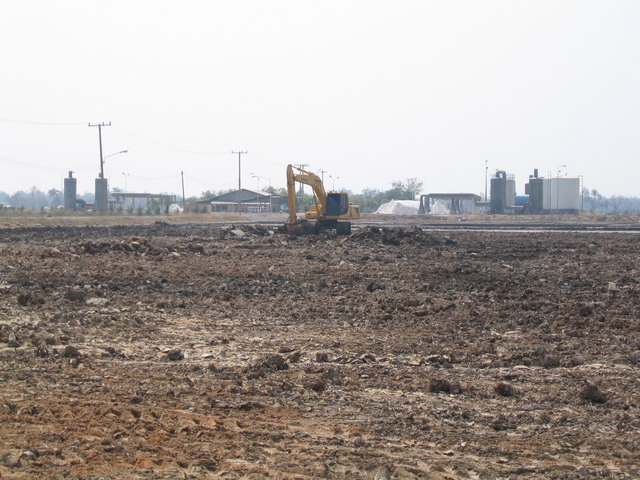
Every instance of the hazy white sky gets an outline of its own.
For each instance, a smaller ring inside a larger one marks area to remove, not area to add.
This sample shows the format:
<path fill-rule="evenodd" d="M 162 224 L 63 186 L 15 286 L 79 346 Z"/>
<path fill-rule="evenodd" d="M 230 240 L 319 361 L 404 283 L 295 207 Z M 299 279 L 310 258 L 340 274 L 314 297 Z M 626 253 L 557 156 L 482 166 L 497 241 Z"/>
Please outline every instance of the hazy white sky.
<path fill-rule="evenodd" d="M 485 159 L 491 172 L 500 169 L 515 174 L 518 194 L 535 167 L 544 175 L 561 170 L 572 176 L 583 175 L 585 186 L 606 193 L 640 196 L 640 0 L 459 1 L 293 0 L 164 1 L 158 0 L 1 0 L 0 9 L 0 191 L 59 187 L 68 170 L 75 170 L 79 192 L 92 191 L 99 168 L 98 131 L 87 123 L 113 122 L 103 130 L 104 155 L 126 149 L 130 152 L 106 159 L 105 172 L 111 186 L 136 191 L 181 193 L 180 170 L 184 171 L 187 197 L 211 189 L 238 187 L 238 158 L 231 150 L 248 150 L 242 158 L 242 186 L 255 189 L 260 175 L 260 186 L 284 186 L 287 163 L 306 163 L 312 171 L 326 170 L 325 183 L 359 192 L 364 188 L 389 189 L 393 180 L 416 177 L 424 181 L 424 192 L 484 192 Z"/>

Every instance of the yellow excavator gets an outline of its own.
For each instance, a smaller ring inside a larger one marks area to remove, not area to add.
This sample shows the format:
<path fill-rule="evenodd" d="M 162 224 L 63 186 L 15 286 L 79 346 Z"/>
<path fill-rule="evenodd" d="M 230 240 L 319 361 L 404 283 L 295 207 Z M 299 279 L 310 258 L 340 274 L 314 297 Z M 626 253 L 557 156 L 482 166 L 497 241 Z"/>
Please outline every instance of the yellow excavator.
<path fill-rule="evenodd" d="M 318 233 L 328 230 L 335 230 L 338 235 L 349 235 L 351 231 L 351 220 L 361 219 L 359 206 L 350 204 L 347 192 L 332 192 L 326 193 L 322 180 L 316 174 L 288 164 L 287 169 L 287 182 L 289 218 L 285 228 L 289 233 Z M 313 203 L 305 216 L 307 220 L 298 220 L 296 213 L 296 182 L 311 186 L 313 193 Z M 315 220 L 315 224 L 310 224 L 308 220 Z"/>

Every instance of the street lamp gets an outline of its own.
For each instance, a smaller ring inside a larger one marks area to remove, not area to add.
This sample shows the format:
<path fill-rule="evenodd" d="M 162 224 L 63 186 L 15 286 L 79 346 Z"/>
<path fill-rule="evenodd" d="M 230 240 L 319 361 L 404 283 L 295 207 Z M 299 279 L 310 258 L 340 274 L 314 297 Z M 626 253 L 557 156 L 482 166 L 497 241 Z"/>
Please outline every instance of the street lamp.
<path fill-rule="evenodd" d="M 108 158 L 119 154 L 123 154 L 128 153 L 128 150 L 123 150 L 118 152 L 117 152 L 103 157 L 103 162 Z"/>
<path fill-rule="evenodd" d="M 556 209 L 556 213 L 558 213 L 559 209 L 559 204 L 560 184 L 560 169 L 562 168 L 566 168 L 566 165 L 561 165 L 557 167 L 557 199 L 556 197 L 557 202 Z"/>
<path fill-rule="evenodd" d="M 487 186 L 488 186 L 487 180 L 488 178 L 488 160 L 485 160 L 485 191 L 484 200 L 485 204 L 487 202 L 488 190 Z"/>
<path fill-rule="evenodd" d="M 335 182 L 337 179 L 338 181 L 340 177 L 335 177 L 331 175 L 330 176 L 331 180 L 332 178 L 332 191 L 335 191 Z"/>
<path fill-rule="evenodd" d="M 259 197 L 260 188 L 259 187 L 261 178 L 269 181 L 269 185 L 271 186 L 271 179 L 267 177 L 263 177 L 252 173 L 250 173 L 251 177 L 257 179 L 257 186 L 256 199 L 257 209 L 259 213 L 261 210 L 260 204 Z"/>
<path fill-rule="evenodd" d="M 107 158 L 117 155 L 122 154 L 128 153 L 128 150 L 124 150 L 104 156 L 101 160 L 101 170 L 99 174 L 99 178 L 104 178 L 104 171 L 103 166 Z"/>
<path fill-rule="evenodd" d="M 124 176 L 124 191 L 126 194 L 127 190 L 127 178 L 130 174 L 123 172 L 122 173 L 123 177 Z"/>
<path fill-rule="evenodd" d="M 580 178 L 580 182 L 581 202 L 581 207 L 580 212 L 581 216 L 583 214 L 584 206 L 584 184 L 583 175 L 578 175 L 578 177 Z"/>

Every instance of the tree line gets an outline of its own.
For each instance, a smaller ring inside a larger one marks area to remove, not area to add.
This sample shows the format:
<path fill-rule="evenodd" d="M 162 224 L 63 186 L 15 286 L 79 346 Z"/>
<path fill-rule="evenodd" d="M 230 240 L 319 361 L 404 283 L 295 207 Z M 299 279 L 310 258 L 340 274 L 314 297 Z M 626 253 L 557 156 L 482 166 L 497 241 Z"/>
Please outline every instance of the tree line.
<path fill-rule="evenodd" d="M 0 204 L 3 208 L 7 208 L 39 210 L 45 208 L 57 208 L 63 204 L 63 195 L 60 190 L 53 188 L 45 192 L 34 186 L 27 190 L 21 190 L 11 194 L 0 191 Z"/>
<path fill-rule="evenodd" d="M 581 201 L 582 210 L 591 213 L 635 214 L 640 214 L 640 197 L 628 197 L 619 195 L 615 195 L 608 197 L 602 195 L 595 189 L 590 190 L 583 187 Z"/>
<path fill-rule="evenodd" d="M 409 178 L 405 180 L 396 180 L 391 182 L 391 188 L 386 190 L 366 188 L 360 193 L 355 193 L 348 191 L 351 203 L 359 205 L 363 213 L 371 213 L 376 211 L 379 206 L 392 200 L 415 200 L 422 190 L 423 182 L 415 178 Z M 21 190 L 11 194 L 0 191 L 0 209 L 40 210 L 48 208 L 54 209 L 63 205 L 63 193 L 58 189 L 52 188 L 45 192 L 34 186 L 27 190 Z M 595 189 L 583 188 L 581 195 L 581 209 L 588 213 L 640 214 L 640 197 L 632 197 L 617 195 L 607 197 L 601 194 Z M 219 191 L 211 190 L 204 191 L 200 195 L 187 198 L 187 202 L 209 199 L 236 190 L 228 189 Z M 313 202 L 312 190 L 308 187 L 302 191 L 297 190 L 298 204 L 307 209 Z M 263 190 L 273 195 L 287 196 L 287 188 L 278 188 L 270 186 Z M 94 193 L 85 193 L 77 197 L 90 203 L 94 201 Z"/>

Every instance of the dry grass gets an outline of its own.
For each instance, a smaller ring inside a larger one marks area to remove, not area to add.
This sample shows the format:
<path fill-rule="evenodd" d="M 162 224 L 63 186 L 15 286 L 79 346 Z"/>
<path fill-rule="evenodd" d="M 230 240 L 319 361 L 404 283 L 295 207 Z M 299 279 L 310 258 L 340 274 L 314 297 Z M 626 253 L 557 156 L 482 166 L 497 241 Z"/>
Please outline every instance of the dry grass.
<path fill-rule="evenodd" d="M 288 215 L 283 213 L 263 214 L 249 214 L 221 213 L 201 214 L 189 213 L 166 215 L 102 215 L 90 213 L 79 213 L 67 214 L 55 212 L 43 213 L 38 211 L 19 213 L 15 212 L 0 214 L 0 228 L 6 226 L 51 226 L 116 225 L 148 225 L 159 221 L 174 224 L 203 223 L 227 223 L 234 222 L 243 223 L 264 222 L 285 223 Z M 416 225 L 433 224 L 460 224 L 461 222 L 473 224 L 514 224 L 523 223 L 550 224 L 565 223 L 569 225 L 579 224 L 614 225 L 637 225 L 640 221 L 640 215 L 590 214 L 586 213 L 581 215 L 414 215 L 394 215 L 364 214 L 358 223 L 363 224 L 384 222 L 390 224 Z"/>
<path fill-rule="evenodd" d="M 40 226 L 47 225 L 56 226 L 60 225 L 71 226 L 98 225 L 148 225 L 159 221 L 174 224 L 199 223 L 222 223 L 235 222 L 250 223 L 258 221 L 286 221 L 286 216 L 282 214 L 276 214 L 267 216 L 261 215 L 220 213 L 206 214 L 195 214 L 189 213 L 185 214 L 165 215 L 114 215 L 80 214 L 63 215 L 34 213 L 34 214 L 25 213 L 21 215 L 0 215 L 0 227 L 7 226 Z"/>

